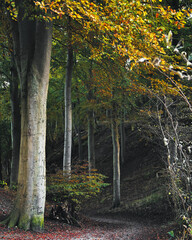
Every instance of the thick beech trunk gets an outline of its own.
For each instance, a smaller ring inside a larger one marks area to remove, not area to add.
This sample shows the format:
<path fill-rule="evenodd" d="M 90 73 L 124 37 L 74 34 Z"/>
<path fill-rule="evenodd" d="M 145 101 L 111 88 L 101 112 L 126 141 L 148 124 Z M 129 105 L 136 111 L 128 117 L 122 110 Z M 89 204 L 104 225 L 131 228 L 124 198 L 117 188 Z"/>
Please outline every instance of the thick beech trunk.
<path fill-rule="evenodd" d="M 71 93 L 72 76 L 73 66 L 73 50 L 71 44 L 71 33 L 69 28 L 68 35 L 68 50 L 67 69 L 65 85 L 65 124 L 64 141 L 64 145 L 63 164 L 63 168 L 64 174 L 70 174 L 71 170 L 71 161 L 72 141 L 72 112 Z"/>
<path fill-rule="evenodd" d="M 94 121 L 93 112 L 91 109 L 88 113 L 88 156 L 89 172 L 90 170 L 95 168 L 95 151 L 94 130 Z"/>
<path fill-rule="evenodd" d="M 29 20 L 24 17 L 25 12 L 21 7 L 22 1 L 17 1 L 19 8 L 18 23 L 13 23 L 14 54 L 17 54 L 19 46 L 20 54 L 16 56 L 17 62 L 21 84 L 21 133 L 20 154 L 18 183 L 18 189 L 14 208 L 9 217 L 3 222 L 8 224 L 9 227 L 17 226 L 26 230 L 31 229 L 37 231 L 43 230 L 44 220 L 45 196 L 46 192 L 45 159 L 46 120 L 46 105 L 49 76 L 51 49 L 52 31 L 51 23 L 40 20 Z M 26 2 L 27 6 L 33 3 L 29 2 Z M 18 29 L 14 28 L 18 25 Z"/>
<path fill-rule="evenodd" d="M 18 80 L 17 70 L 15 64 L 14 58 L 13 57 L 12 64 L 12 77 L 10 87 L 11 102 L 12 118 L 12 155 L 11 168 L 10 185 L 11 187 L 16 184 L 18 183 L 18 177 L 19 161 L 20 141 L 21 126 L 20 107 L 20 101 L 18 85 L 19 83 L 18 84 L 19 78 Z"/>
<path fill-rule="evenodd" d="M 119 137 L 118 124 L 116 119 L 114 115 L 116 114 L 112 113 L 111 124 L 112 134 L 113 152 L 113 206 L 114 208 L 119 206 L 120 204 L 120 150 Z"/>

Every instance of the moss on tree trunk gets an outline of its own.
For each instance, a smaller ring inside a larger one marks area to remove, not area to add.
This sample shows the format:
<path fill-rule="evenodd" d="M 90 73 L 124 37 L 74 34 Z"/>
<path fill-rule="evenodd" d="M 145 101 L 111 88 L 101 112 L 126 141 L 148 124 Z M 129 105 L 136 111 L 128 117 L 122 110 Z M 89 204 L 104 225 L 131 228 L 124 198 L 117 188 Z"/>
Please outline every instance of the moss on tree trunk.
<path fill-rule="evenodd" d="M 20 79 L 21 91 L 21 138 L 19 163 L 18 186 L 16 199 L 13 210 L 10 215 L 3 223 L 11 227 L 17 226 L 25 230 L 31 229 L 35 231 L 42 231 L 44 224 L 44 216 L 46 187 L 45 154 L 46 126 L 46 107 L 50 64 L 52 33 L 52 25 L 50 22 L 28 18 L 25 14 L 27 7 L 33 8 L 34 6 L 33 2 L 26 1 L 25 10 L 23 7 L 23 1 L 17 1 L 17 6 L 19 10 L 17 23 L 12 23 L 14 52 L 15 54 L 19 52 L 19 57 L 16 58 L 18 75 Z"/>

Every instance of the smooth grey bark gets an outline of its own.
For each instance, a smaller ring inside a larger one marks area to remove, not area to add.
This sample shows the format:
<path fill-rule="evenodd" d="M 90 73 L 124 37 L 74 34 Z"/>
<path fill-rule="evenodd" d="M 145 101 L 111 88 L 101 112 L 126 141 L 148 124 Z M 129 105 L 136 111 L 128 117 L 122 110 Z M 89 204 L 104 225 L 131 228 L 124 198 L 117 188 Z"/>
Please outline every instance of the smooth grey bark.
<path fill-rule="evenodd" d="M 64 140 L 64 145 L 63 164 L 63 171 L 66 175 L 70 174 L 71 170 L 71 161 L 72 141 L 72 112 L 71 93 L 72 76 L 73 66 L 73 51 L 71 43 L 71 39 L 72 37 L 70 29 L 70 19 L 69 17 L 68 28 L 68 49 L 67 68 L 65 86 L 65 121 Z"/>
<path fill-rule="evenodd" d="M 18 177 L 19 161 L 20 144 L 21 128 L 20 106 L 20 100 L 19 91 L 18 87 L 19 81 L 17 73 L 17 69 L 16 69 L 14 57 L 12 59 L 12 78 L 10 84 L 11 105 L 12 119 L 12 152 L 11 167 L 10 186 L 11 187 L 19 182 L 18 181 Z"/>
<path fill-rule="evenodd" d="M 115 115 L 116 115 L 114 111 L 112 112 L 111 123 L 112 138 L 113 148 L 113 208 L 115 208 L 119 206 L 120 204 L 120 151 L 119 136 L 118 123 Z"/>
<path fill-rule="evenodd" d="M 95 168 L 95 148 L 94 131 L 94 119 L 93 112 L 94 111 L 90 110 L 88 112 L 88 156 L 89 172 L 90 170 Z"/>
<path fill-rule="evenodd" d="M 12 24 L 13 31 L 14 55 L 15 53 L 17 61 L 18 76 L 20 77 L 21 95 L 21 132 L 20 155 L 19 165 L 18 186 L 17 194 L 13 210 L 7 219 L 2 223 L 6 223 L 10 227 L 17 226 L 26 230 L 31 229 L 35 231 L 39 231 L 43 229 L 44 225 L 44 216 L 46 187 L 45 154 L 46 126 L 46 107 L 50 64 L 52 35 L 52 24 L 47 21 L 24 18 L 25 13 L 25 9 L 22 8 L 23 1 L 19 0 L 17 2 L 19 9 L 18 22 Z M 34 7 L 32 1 L 26 1 L 27 6 Z"/>

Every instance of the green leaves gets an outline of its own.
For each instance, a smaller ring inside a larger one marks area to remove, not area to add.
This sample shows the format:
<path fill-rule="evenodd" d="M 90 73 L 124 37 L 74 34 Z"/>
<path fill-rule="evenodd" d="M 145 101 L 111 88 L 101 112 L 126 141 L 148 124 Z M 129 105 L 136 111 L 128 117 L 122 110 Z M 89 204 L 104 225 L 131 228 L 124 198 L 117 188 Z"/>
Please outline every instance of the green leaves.
<path fill-rule="evenodd" d="M 58 203 L 58 202 L 62 202 L 67 199 L 71 200 L 80 206 L 83 201 L 97 195 L 103 188 L 109 185 L 110 184 L 104 183 L 105 176 L 99 173 L 94 169 L 93 169 L 91 173 L 89 173 L 88 168 L 88 164 L 84 164 L 82 165 L 75 165 L 70 176 L 65 176 L 63 175 L 63 171 L 59 171 L 55 174 L 49 175 L 47 179 L 47 195 L 49 199 L 54 201 Z"/>
<path fill-rule="evenodd" d="M 170 231 L 170 232 L 167 233 L 172 237 L 174 237 L 174 231 Z"/>
<path fill-rule="evenodd" d="M 0 181 L 0 188 L 3 188 L 8 185 L 7 184 L 5 181 L 1 180 Z"/>

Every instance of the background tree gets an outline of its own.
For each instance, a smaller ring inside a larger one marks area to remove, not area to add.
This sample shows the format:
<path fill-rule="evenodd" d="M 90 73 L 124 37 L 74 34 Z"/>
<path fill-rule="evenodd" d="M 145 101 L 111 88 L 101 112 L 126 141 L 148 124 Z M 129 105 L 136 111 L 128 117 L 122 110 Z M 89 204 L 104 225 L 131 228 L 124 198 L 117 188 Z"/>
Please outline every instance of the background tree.
<path fill-rule="evenodd" d="M 9 14 L 5 14 L 3 13 L 7 11 L 5 7 L 2 3 L 2 5 L 1 12 L 2 10 L 1 19 L 1 35 L 2 37 L 0 43 L 1 41 L 1 46 L 3 54 L 2 63 L 2 70 L 1 74 L 5 77 L 4 81 L 7 81 L 6 85 L 10 90 L 11 102 L 10 100 L 11 110 L 11 135 L 12 145 L 11 143 L 12 150 L 12 154 L 11 163 L 9 164 L 10 180 L 10 185 L 17 184 L 18 173 L 19 161 L 20 137 L 20 99 L 18 91 L 19 81 L 17 74 L 15 59 L 13 52 L 13 48 L 11 31 L 9 23 Z"/>
<path fill-rule="evenodd" d="M 71 21 L 70 17 L 68 17 L 67 26 L 68 41 L 67 52 L 67 67 L 66 72 L 65 91 L 65 122 L 64 141 L 64 145 L 63 164 L 63 168 L 64 174 L 70 174 L 71 170 L 71 161 L 72 141 L 72 108 L 71 91 L 72 81 L 73 61 L 73 55 L 72 38 Z"/>
<path fill-rule="evenodd" d="M 1 24 L 0 31 L 1 35 L 0 40 L 0 48 L 2 55 L 1 53 L 0 60 L 0 121 L 1 149 L 0 153 L 1 157 L 1 175 L 5 181 L 6 180 L 9 184 L 10 180 L 10 174 L 11 168 L 10 170 L 11 162 L 11 152 L 12 148 L 11 139 L 11 133 L 10 129 L 11 125 L 11 119 L 10 88 L 11 76 L 10 72 L 11 68 L 10 60 L 11 56 L 11 44 L 9 40 L 10 38 L 10 28 L 8 22 L 8 17 L 3 13 L 6 11 L 2 3 L 1 4 L 1 11 L 0 9 L 1 15 L 0 20 Z"/>
<path fill-rule="evenodd" d="M 11 105 L 12 115 L 12 154 L 11 171 L 10 182 L 10 186 L 12 186 L 18 183 L 18 177 L 19 163 L 20 143 L 21 126 L 20 107 L 20 101 L 19 84 L 19 80 L 18 76 L 14 57 L 12 57 L 12 65 L 11 72 L 12 76 L 10 84 Z"/>

